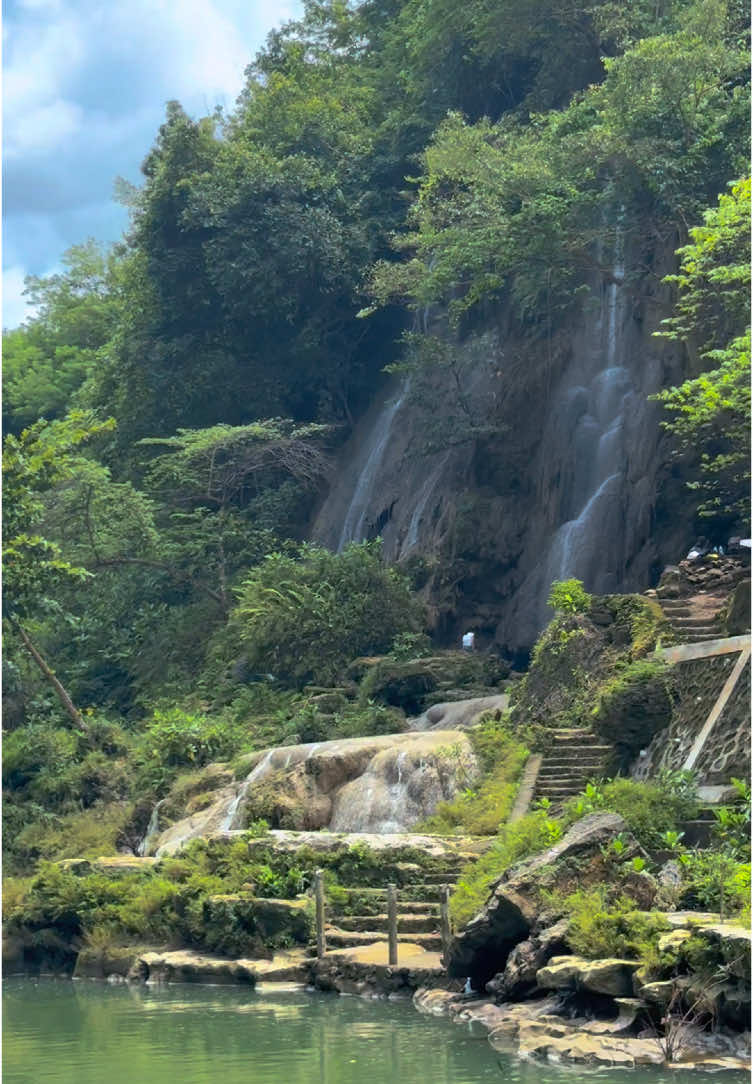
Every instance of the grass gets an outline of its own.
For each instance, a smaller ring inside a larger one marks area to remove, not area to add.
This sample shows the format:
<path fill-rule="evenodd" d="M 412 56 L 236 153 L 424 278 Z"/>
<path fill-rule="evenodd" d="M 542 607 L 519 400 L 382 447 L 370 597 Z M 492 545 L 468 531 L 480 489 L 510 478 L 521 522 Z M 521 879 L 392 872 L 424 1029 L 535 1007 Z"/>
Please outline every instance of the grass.
<path fill-rule="evenodd" d="M 441 803 L 434 814 L 417 825 L 415 831 L 447 835 L 458 834 L 481 835 L 494 835 L 509 816 L 517 793 L 520 777 L 529 753 L 528 749 L 507 730 L 502 722 L 490 719 L 468 733 L 474 750 L 485 774 L 478 785 L 459 794 L 451 801 Z"/>

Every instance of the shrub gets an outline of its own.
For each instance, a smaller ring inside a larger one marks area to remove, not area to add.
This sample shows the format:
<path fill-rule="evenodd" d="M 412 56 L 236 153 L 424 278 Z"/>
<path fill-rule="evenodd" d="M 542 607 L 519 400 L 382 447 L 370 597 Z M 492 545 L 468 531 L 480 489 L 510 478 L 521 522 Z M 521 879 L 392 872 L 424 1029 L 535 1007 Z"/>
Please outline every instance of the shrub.
<path fill-rule="evenodd" d="M 674 792 L 658 783 L 640 783 L 622 777 L 601 784 L 588 786 L 583 794 L 572 799 L 567 803 L 564 813 L 568 823 L 597 810 L 604 810 L 620 814 L 641 845 L 648 849 L 663 847 L 663 834 L 669 830 L 673 830 L 695 813 L 696 802 L 686 794 Z"/>
<path fill-rule="evenodd" d="M 681 889 L 680 902 L 682 907 L 716 912 L 723 915 L 740 914 L 750 905 L 751 877 L 750 863 L 736 861 L 731 854 L 714 849 L 703 851 L 691 851 L 679 856 L 683 872 L 683 884 Z"/>
<path fill-rule="evenodd" d="M 331 685 L 344 670 L 348 662 L 359 655 L 387 652 L 399 634 L 419 631 L 422 617 L 421 609 L 401 571 L 382 565 L 379 543 L 350 544 L 341 555 L 304 544 L 299 559 L 278 553 L 269 555 L 244 582 L 231 624 L 244 648 L 251 669 L 271 672 L 284 682 L 299 687 L 309 682 Z"/>
<path fill-rule="evenodd" d="M 561 899 L 547 901 L 554 909 L 569 917 L 567 940 L 573 951 L 588 958 L 615 957 L 637 959 L 649 954 L 659 934 L 671 928 L 662 914 L 636 911 L 634 901 L 622 896 L 611 897 L 608 885 L 598 884 L 592 887 L 578 890 Z"/>
<path fill-rule="evenodd" d="M 468 733 L 485 776 L 477 786 L 456 796 L 452 801 L 440 803 L 433 815 L 417 825 L 415 830 L 440 834 L 466 833 L 473 835 L 494 835 L 508 818 L 517 792 L 520 775 L 529 754 L 528 749 L 505 729 L 503 724 L 495 720 L 487 720 Z"/>
<path fill-rule="evenodd" d="M 581 581 L 574 578 L 562 581 L 556 581 L 552 583 L 547 601 L 549 606 L 559 613 L 572 615 L 586 612 L 591 604 L 592 598 L 585 590 Z"/>
<path fill-rule="evenodd" d="M 136 748 L 135 759 L 139 785 L 151 787 L 161 792 L 181 768 L 199 768 L 211 761 L 232 756 L 242 742 L 244 733 L 242 729 L 224 716 L 211 717 L 187 712 L 177 707 L 164 710 L 156 710 Z"/>

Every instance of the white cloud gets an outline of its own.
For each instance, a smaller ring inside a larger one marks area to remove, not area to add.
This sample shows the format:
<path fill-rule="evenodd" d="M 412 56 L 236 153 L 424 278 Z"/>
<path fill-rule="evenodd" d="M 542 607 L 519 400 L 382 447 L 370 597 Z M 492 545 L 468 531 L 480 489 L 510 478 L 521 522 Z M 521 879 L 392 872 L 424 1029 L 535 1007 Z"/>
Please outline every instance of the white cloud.
<path fill-rule="evenodd" d="M 2 328 L 16 327 L 28 317 L 33 314 L 33 309 L 22 295 L 24 287 L 25 270 L 19 266 L 11 266 L 2 270 Z"/>
<path fill-rule="evenodd" d="M 272 27 L 300 13 L 300 0 L 113 0 L 95 5 L 89 0 L 6 0 L 4 7 L 4 59 L 3 102 L 6 216 L 4 225 L 7 302 L 3 305 L 5 327 L 26 313 L 20 293 L 24 271 L 40 274 L 57 262 L 64 249 L 92 234 L 106 241 L 120 236 L 124 214 L 110 199 L 116 174 L 138 182 L 140 165 L 155 138 L 168 99 L 178 99 L 193 116 L 210 112 L 217 103 L 230 108 L 243 86 L 244 72 Z"/>

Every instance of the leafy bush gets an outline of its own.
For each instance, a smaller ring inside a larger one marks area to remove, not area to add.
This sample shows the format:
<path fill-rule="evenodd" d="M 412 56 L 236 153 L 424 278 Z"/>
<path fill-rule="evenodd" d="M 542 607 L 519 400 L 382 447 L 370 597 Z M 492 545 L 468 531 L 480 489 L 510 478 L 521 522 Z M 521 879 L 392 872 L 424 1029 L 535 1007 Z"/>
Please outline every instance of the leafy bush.
<path fill-rule="evenodd" d="M 697 802 L 683 794 L 676 794 L 657 783 L 641 783 L 621 777 L 601 784 L 588 786 L 582 795 L 574 797 L 567 803 L 564 813 L 568 823 L 597 810 L 604 810 L 620 814 L 640 844 L 648 849 L 663 847 L 663 834 L 668 830 L 675 829 L 694 814 Z"/>
<path fill-rule="evenodd" d="M 480 783 L 458 795 L 451 801 L 440 803 L 435 813 L 416 826 L 416 831 L 443 834 L 464 833 L 474 835 L 494 835 L 508 818 L 517 792 L 519 779 L 529 753 L 527 748 L 497 720 L 487 720 L 469 732 L 469 737 L 485 774 Z"/>
<path fill-rule="evenodd" d="M 681 906 L 686 908 L 718 912 L 723 915 L 739 914 L 750 906 L 751 879 L 750 862 L 740 862 L 727 852 L 714 849 L 702 851 L 690 851 L 679 856 L 683 872 L 683 881 L 680 898 Z"/>
<path fill-rule="evenodd" d="M 406 578 L 396 569 L 383 566 L 378 543 L 351 544 L 341 555 L 304 544 L 299 559 L 278 553 L 272 554 L 244 581 L 231 623 L 247 655 L 250 668 L 270 672 L 285 682 L 299 687 L 309 682 L 331 685 L 344 670 L 348 662 L 359 655 L 387 652 L 399 634 L 420 631 L 422 609 L 412 594 Z"/>
<path fill-rule="evenodd" d="M 164 710 L 156 710 L 138 744 L 135 755 L 138 778 L 141 784 L 162 790 L 181 768 L 198 768 L 213 760 L 227 758 L 237 751 L 243 739 L 243 730 L 224 716 L 211 717 L 187 712 L 177 707 Z"/>
<path fill-rule="evenodd" d="M 622 896 L 613 897 L 607 885 L 599 884 L 589 888 L 579 889 L 560 900 L 548 900 L 552 907 L 569 918 L 567 941 L 577 954 L 590 958 L 614 957 L 639 959 L 649 952 L 659 933 L 671 928 L 663 915 L 636 911 L 634 901 Z"/>
<path fill-rule="evenodd" d="M 582 581 L 572 578 L 564 581 L 556 581 L 552 583 L 547 601 L 549 606 L 553 608 L 556 612 L 571 615 L 586 612 L 591 604 L 591 596 L 585 591 Z"/>

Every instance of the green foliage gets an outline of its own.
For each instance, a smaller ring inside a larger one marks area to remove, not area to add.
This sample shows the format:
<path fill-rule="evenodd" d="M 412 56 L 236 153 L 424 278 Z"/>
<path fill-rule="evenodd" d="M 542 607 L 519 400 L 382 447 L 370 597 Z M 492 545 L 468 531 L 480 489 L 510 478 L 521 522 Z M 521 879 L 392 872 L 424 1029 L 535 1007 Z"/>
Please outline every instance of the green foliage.
<path fill-rule="evenodd" d="M 663 424 L 672 436 L 678 451 L 696 468 L 689 484 L 699 497 L 698 514 L 717 519 L 728 525 L 750 521 L 750 177 L 732 184 L 730 193 L 719 195 L 718 207 L 704 212 L 704 225 L 690 230 L 691 243 L 678 250 L 681 261 L 679 273 L 668 278 L 679 290 L 674 316 L 664 321 L 666 337 L 684 342 L 700 358 L 701 374 L 656 396 L 672 417 Z"/>
<path fill-rule="evenodd" d="M 354 657 L 386 651 L 400 632 L 418 631 L 422 612 L 405 579 L 395 568 L 385 568 L 381 562 L 378 542 L 350 546 L 339 556 L 312 546 L 303 546 L 299 558 L 273 553 L 244 581 L 231 622 L 252 668 L 271 672 L 283 682 L 301 686 L 307 682 L 334 683 Z"/>
<path fill-rule="evenodd" d="M 497 720 L 486 720 L 469 732 L 473 747 L 484 773 L 480 781 L 450 801 L 440 803 L 434 814 L 416 826 L 416 831 L 446 835 L 457 833 L 473 835 L 493 835 L 506 820 L 512 808 L 518 787 L 519 779 L 528 756 L 528 749 Z"/>
<path fill-rule="evenodd" d="M 591 604 L 591 596 L 584 590 L 582 582 L 576 579 L 552 582 L 547 602 L 557 613 L 572 615 L 586 612 Z"/>
<path fill-rule="evenodd" d="M 591 713 L 592 727 L 606 740 L 615 745 L 625 767 L 633 760 L 640 749 L 645 748 L 655 734 L 669 724 L 672 716 L 672 683 L 669 669 L 663 662 L 641 657 L 617 671 L 616 675 L 599 687 L 596 704 Z"/>
<path fill-rule="evenodd" d="M 456 926 L 463 926 L 478 912 L 485 902 L 491 885 L 506 870 L 522 859 L 545 849 L 551 842 L 553 821 L 547 816 L 546 810 L 539 809 L 526 815 L 512 824 L 504 824 L 489 849 L 475 862 L 464 870 L 451 897 L 451 915 Z"/>
<path fill-rule="evenodd" d="M 726 850 L 711 849 L 706 851 L 689 851 L 678 856 L 683 872 L 683 882 L 681 890 L 680 904 L 683 908 L 715 912 L 724 917 L 739 914 L 749 907 L 751 886 L 750 861 L 741 862 Z"/>
<path fill-rule="evenodd" d="M 3 334 L 3 407 L 4 429 L 18 433 L 41 417 L 52 420 L 61 418 L 71 406 L 75 394 L 94 369 L 114 331 L 118 313 L 117 294 L 118 258 L 113 250 L 107 250 L 92 240 L 69 249 L 62 257 L 64 272 L 46 277 L 27 276 L 25 292 L 36 313 L 24 326 Z"/>
<path fill-rule="evenodd" d="M 574 952 L 587 958 L 615 957 L 625 959 L 640 959 L 651 950 L 659 934 L 671 928 L 662 914 L 637 911 L 634 902 L 623 896 L 615 895 L 608 885 L 598 884 L 592 887 L 578 890 L 561 899 L 546 899 L 555 909 L 569 918 L 567 940 Z"/>
<path fill-rule="evenodd" d="M 589 785 L 583 795 L 570 800 L 565 807 L 565 818 L 569 822 L 598 810 L 605 810 L 620 814 L 640 844 L 647 849 L 661 849 L 665 832 L 676 829 L 684 821 L 693 817 L 698 801 L 687 795 L 674 792 L 660 783 L 640 783 L 624 778 L 617 778 L 597 786 Z"/>
<path fill-rule="evenodd" d="M 503 825 L 491 846 L 479 860 L 465 868 L 451 899 L 451 911 L 456 925 L 463 925 L 483 906 L 491 886 L 503 873 L 521 859 L 537 853 L 556 843 L 576 820 L 598 811 L 616 812 L 622 816 L 628 828 L 645 849 L 661 848 L 663 833 L 676 828 L 695 813 L 696 803 L 686 791 L 656 784 L 645 784 L 626 779 L 616 779 L 602 784 L 587 784 L 583 794 L 572 799 L 566 804 L 560 816 L 552 818 L 548 803 L 543 803 L 515 823 Z M 619 841 L 609 851 L 607 857 L 619 862 L 625 850 L 624 841 Z"/>
<path fill-rule="evenodd" d="M 135 766 L 141 784 L 161 792 L 180 769 L 201 767 L 213 760 L 227 759 L 238 751 L 244 733 L 229 720 L 185 711 L 176 706 L 165 710 L 155 710 L 142 735 L 135 752 Z"/>
<path fill-rule="evenodd" d="M 6 510 L 3 520 L 3 545 L 4 585 L 3 614 L 17 621 L 51 604 L 48 596 L 63 583 L 84 578 L 85 572 L 64 559 L 57 544 L 32 532 L 41 522 L 44 512 L 44 495 L 57 484 L 75 474 L 79 461 L 79 446 L 113 427 L 112 422 L 99 422 L 90 414 L 76 412 L 61 421 L 50 423 L 40 420 L 17 436 L 7 435 L 3 448 L 3 482 Z"/>
<path fill-rule="evenodd" d="M 716 0 L 680 5 L 663 24 L 646 27 L 647 37 L 636 40 L 628 33 L 617 56 L 604 49 L 606 77 L 575 96 L 563 109 L 518 118 L 508 114 L 495 123 L 485 119 L 469 125 L 458 112 L 448 115 L 425 151 L 418 195 L 412 209 L 413 232 L 399 238 L 398 245 L 416 255 L 400 264 L 378 263 L 371 284 L 377 303 L 402 299 L 417 308 L 431 302 L 444 303 L 456 324 L 467 313 L 503 296 L 510 298 L 521 323 L 540 335 L 551 336 L 554 324 L 571 309 L 594 269 L 602 270 L 594 241 L 611 252 L 617 222 L 626 234 L 648 235 L 653 223 L 672 221 L 681 229 L 743 167 L 746 136 L 745 52 L 727 36 L 727 5 Z"/>

